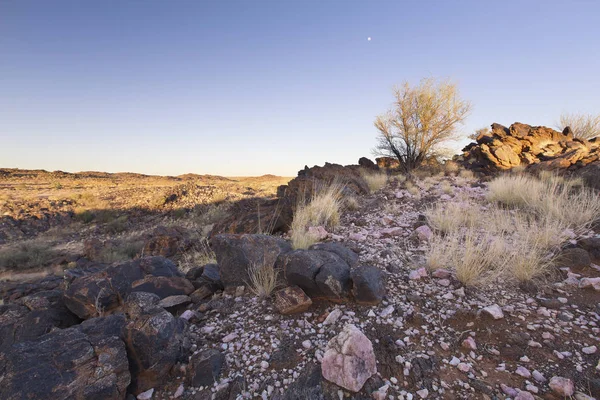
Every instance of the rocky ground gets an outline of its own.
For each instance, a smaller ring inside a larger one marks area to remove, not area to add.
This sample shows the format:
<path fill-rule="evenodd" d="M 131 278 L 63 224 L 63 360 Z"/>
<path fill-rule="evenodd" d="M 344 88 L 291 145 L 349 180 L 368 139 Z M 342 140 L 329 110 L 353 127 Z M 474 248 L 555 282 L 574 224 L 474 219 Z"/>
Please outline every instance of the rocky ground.
<path fill-rule="evenodd" d="M 435 186 L 415 197 L 392 182 L 382 191 L 362 199 L 360 211 L 346 213 L 340 227 L 330 234 L 330 238 L 351 248 L 359 254 L 361 264 L 374 265 L 387 272 L 387 295 L 381 304 L 374 306 L 320 304 L 299 315 L 280 316 L 270 301 L 244 296 L 223 296 L 210 302 L 202 322 L 191 326 L 197 351 L 214 348 L 224 352 L 227 368 L 219 382 L 210 391 L 221 390 L 243 379 L 242 396 L 251 397 L 278 398 L 273 393 L 289 397 L 290 391 L 299 390 L 297 382 L 309 393 L 327 394 L 336 399 L 338 389 L 319 379 L 309 378 L 313 368 L 318 369 L 329 340 L 350 323 L 358 327 L 373 343 L 378 373 L 368 384 L 367 395 L 352 398 L 369 398 L 368 392 L 382 389 L 382 398 L 536 398 L 562 398 L 555 376 L 571 379 L 580 398 L 600 394 L 599 365 L 599 292 L 589 288 L 579 288 L 578 278 L 600 276 L 600 267 L 590 264 L 564 282 L 562 274 L 551 281 L 528 286 L 494 284 L 477 288 L 465 288 L 448 271 L 437 271 L 433 276 L 424 270 L 415 270 L 422 262 L 427 239 L 415 229 L 423 223 L 420 215 L 429 203 L 453 200 Z M 455 196 L 482 196 L 486 186 L 455 181 Z M 187 388 L 184 393 L 192 398 L 201 398 L 208 389 Z M 340 391 L 340 395 L 348 396 L 348 392 Z M 311 398 L 298 394 L 296 398 Z"/>
<path fill-rule="evenodd" d="M 588 229 L 564 247 L 574 255 L 557 266 L 555 273 L 526 285 L 504 280 L 474 287 L 462 285 L 451 270 L 425 270 L 425 255 L 432 232 L 423 213 L 434 204 L 483 199 L 487 182 L 459 172 L 411 179 L 411 185 L 394 178 L 382 189 L 368 195 L 354 169 L 331 165 L 327 168 L 305 170 L 278 195 L 280 200 L 293 195 L 300 184 L 327 175 L 327 170 L 347 173 L 359 205 L 343 213 L 339 226 L 322 233 L 322 242 L 309 250 L 293 251 L 285 235 L 213 235 L 211 241 L 217 264 L 195 264 L 184 275 L 174 262 L 188 237 L 174 226 L 166 227 L 143 244 L 150 252 L 126 262 L 107 263 L 94 256 L 111 245 L 110 240 L 87 240 L 83 256 L 64 274 L 30 282 L 9 282 L 1 285 L 4 304 L 0 307 L 0 398 L 17 399 L 27 392 L 31 398 L 54 398 L 223 399 L 437 399 L 522 399 L 600 398 L 600 307 L 600 233 Z M 263 299 L 245 288 L 253 262 L 274 264 L 286 289 Z M 236 219 L 254 223 L 241 207 Z"/>

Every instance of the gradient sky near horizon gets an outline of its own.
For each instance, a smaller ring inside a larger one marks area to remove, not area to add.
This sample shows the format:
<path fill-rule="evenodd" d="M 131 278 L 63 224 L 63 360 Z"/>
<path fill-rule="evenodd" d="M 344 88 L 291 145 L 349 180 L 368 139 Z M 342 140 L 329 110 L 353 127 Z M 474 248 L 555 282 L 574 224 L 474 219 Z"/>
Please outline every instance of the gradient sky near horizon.
<path fill-rule="evenodd" d="M 257 1 L 57 1 L 0 0 L 0 167 L 37 168 L 68 171 L 96 170 L 112 172 L 125 171 L 166 175 L 193 173 L 233 176 L 271 174 L 293 176 L 306 165 L 322 165 L 325 161 L 348 164 L 370 155 L 377 135 L 372 120 L 392 104 L 392 86 L 406 80 L 416 84 L 422 77 L 449 78 L 458 83 L 463 97 L 471 101 L 474 109 L 462 130 L 466 135 L 495 121 L 507 125 L 517 121 L 538 125 L 553 125 L 562 111 L 600 113 L 600 1 L 361 1 L 347 0 Z"/>

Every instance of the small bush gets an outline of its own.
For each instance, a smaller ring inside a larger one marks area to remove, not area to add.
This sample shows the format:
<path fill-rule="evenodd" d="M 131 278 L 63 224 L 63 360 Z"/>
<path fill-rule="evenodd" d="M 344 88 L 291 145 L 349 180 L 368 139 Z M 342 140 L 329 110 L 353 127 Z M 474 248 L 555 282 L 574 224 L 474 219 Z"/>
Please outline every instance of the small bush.
<path fill-rule="evenodd" d="M 446 236 L 436 235 L 431 238 L 429 249 L 426 255 L 428 268 L 433 269 L 443 268 L 454 269 L 457 279 L 467 286 L 473 286 L 485 283 L 498 276 L 498 271 L 493 264 L 501 257 L 501 253 L 504 248 L 499 238 L 493 238 L 487 235 L 480 237 L 472 230 L 465 234 L 455 231 Z"/>
<path fill-rule="evenodd" d="M 142 252 L 145 242 L 142 238 L 136 238 L 134 239 L 124 239 L 113 246 L 108 246 L 103 248 L 98 257 L 99 261 L 105 263 L 124 262 L 138 257 Z"/>
<path fill-rule="evenodd" d="M 114 234 L 121 233 L 126 231 L 128 227 L 128 217 L 125 215 L 116 218 L 109 222 L 106 227 L 106 231 L 109 233 Z"/>
<path fill-rule="evenodd" d="M 52 245 L 35 240 L 26 241 L 15 246 L 6 247 L 0 250 L 0 269 L 28 269 L 45 266 L 58 256 L 58 253 L 50 246 Z"/>
<path fill-rule="evenodd" d="M 82 222 L 86 224 L 91 222 L 95 219 L 95 215 L 92 211 L 88 210 L 82 210 L 84 211 L 79 211 L 75 213 L 74 218 L 77 222 L 78 221 Z"/>
<path fill-rule="evenodd" d="M 375 172 L 364 170 L 361 170 L 361 175 L 367 184 L 371 192 L 375 192 L 385 186 L 388 180 L 387 174 L 382 172 Z"/>

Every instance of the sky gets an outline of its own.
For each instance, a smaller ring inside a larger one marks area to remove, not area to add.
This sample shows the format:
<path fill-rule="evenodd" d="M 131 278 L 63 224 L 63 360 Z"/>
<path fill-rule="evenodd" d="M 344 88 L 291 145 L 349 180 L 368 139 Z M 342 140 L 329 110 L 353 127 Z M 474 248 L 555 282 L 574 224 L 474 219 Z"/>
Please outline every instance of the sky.
<path fill-rule="evenodd" d="M 407 81 L 415 85 L 422 78 L 450 79 L 458 85 L 462 97 L 472 103 L 473 109 L 461 131 L 466 135 L 495 121 L 508 126 L 514 122 L 553 126 L 562 112 L 600 113 L 600 1 L 356 1 L 352 0 L 196 1 L 54 1 L 0 0 L 0 167 L 74 171 L 134 172 L 164 175 L 191 173 L 231 176 L 274 174 L 293 177 L 304 166 L 323 165 L 326 161 L 354 165 L 361 156 L 373 157 L 371 151 L 376 144 L 375 117 L 391 107 L 393 86 Z"/>

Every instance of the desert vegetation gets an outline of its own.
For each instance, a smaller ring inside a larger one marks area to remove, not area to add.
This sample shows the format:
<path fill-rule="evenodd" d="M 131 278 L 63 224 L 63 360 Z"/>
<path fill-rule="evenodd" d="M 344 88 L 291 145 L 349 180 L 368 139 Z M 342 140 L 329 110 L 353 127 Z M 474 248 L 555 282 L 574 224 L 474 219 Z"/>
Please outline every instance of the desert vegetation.
<path fill-rule="evenodd" d="M 427 254 L 428 266 L 433 269 L 451 268 L 456 270 L 457 278 L 466 285 L 484 284 L 494 279 L 502 278 L 503 282 L 509 282 L 512 277 L 521 282 L 544 276 L 552 271 L 553 260 L 560 249 L 560 245 L 585 230 L 589 225 L 600 217 L 600 205 L 597 194 L 591 189 L 583 187 L 580 180 L 569 179 L 545 172 L 540 177 L 527 174 L 509 174 L 498 177 L 488 183 L 485 195 L 480 201 L 445 203 L 430 207 L 426 213 L 429 221 L 435 231 Z"/>
<path fill-rule="evenodd" d="M 375 154 L 397 158 L 401 170 L 408 173 L 423 164 L 426 159 L 437 156 L 449 142 L 459 137 L 458 126 L 464 122 L 471 109 L 471 105 L 468 101 L 461 99 L 457 86 L 451 82 L 437 81 L 433 79 L 424 79 L 417 86 L 412 86 L 407 82 L 394 89 L 395 104 L 388 112 L 377 117 L 375 121 L 375 126 L 378 131 L 378 145 L 375 150 Z"/>
<path fill-rule="evenodd" d="M 343 183 L 337 179 L 329 183 L 320 184 L 314 186 L 313 193 L 306 197 L 301 197 L 296 207 L 291 227 L 291 238 L 292 246 L 296 249 L 305 249 L 320 240 L 318 228 L 323 227 L 333 228 L 339 224 L 344 199 L 343 194 Z"/>
<path fill-rule="evenodd" d="M 557 129 L 563 130 L 570 127 L 574 137 L 582 139 L 589 139 L 600 136 L 600 114 L 597 115 L 580 113 L 563 113 L 560 117 L 559 121 L 556 125 Z"/>

